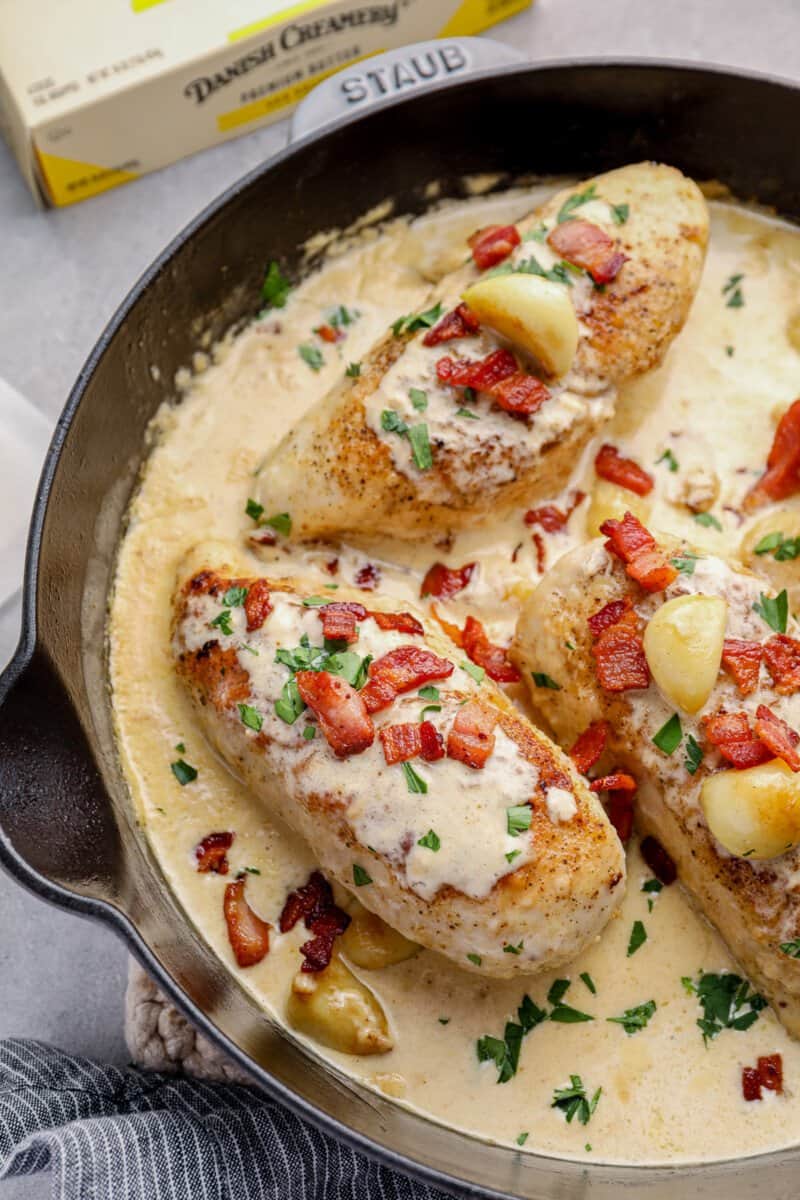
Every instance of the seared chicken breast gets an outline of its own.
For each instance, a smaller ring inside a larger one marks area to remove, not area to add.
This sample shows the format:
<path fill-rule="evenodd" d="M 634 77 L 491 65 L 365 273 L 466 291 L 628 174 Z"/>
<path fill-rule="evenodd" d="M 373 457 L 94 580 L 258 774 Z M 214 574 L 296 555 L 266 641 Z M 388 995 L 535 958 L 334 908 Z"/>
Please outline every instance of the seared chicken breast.
<path fill-rule="evenodd" d="M 361 364 L 287 434 L 265 461 L 258 479 L 258 500 L 268 512 L 289 512 L 294 536 L 301 540 L 387 531 L 401 538 L 477 525 L 488 515 L 558 492 L 585 443 L 613 413 L 618 385 L 658 364 L 685 321 L 700 278 L 708 232 L 708 210 L 696 185 L 672 167 L 644 163 L 615 170 L 561 192 L 517 225 L 477 232 L 466 265 L 441 281 L 420 313 L 402 315 Z"/>
<path fill-rule="evenodd" d="M 364 594 L 337 590 L 315 595 L 300 580 L 242 577 L 222 544 L 199 548 L 182 574 L 175 597 L 174 650 L 176 668 L 194 700 L 200 725 L 217 752 L 272 813 L 306 839 L 324 870 L 400 933 L 472 970 L 499 977 L 536 972 L 563 963 L 598 936 L 624 892 L 624 854 L 599 802 L 566 756 L 514 709 L 500 690 L 419 613 L 395 612 L 389 602 L 370 597 L 370 610 L 363 607 Z"/>
<path fill-rule="evenodd" d="M 784 594 L 776 597 L 764 581 L 715 557 L 697 554 L 687 545 L 647 545 L 633 552 L 633 568 L 598 540 L 563 557 L 543 579 L 522 612 L 512 655 L 527 676 L 535 709 L 563 746 L 571 746 L 592 722 L 606 722 L 605 766 L 631 771 L 638 783 L 636 818 L 643 832 L 656 838 L 676 864 L 679 879 L 791 1033 L 800 1036 L 800 792 L 797 730 L 800 726 L 800 627 L 787 613 Z M 546 672 L 562 687 L 559 692 L 535 687 L 532 672 Z M 667 584 L 650 592 L 629 575 L 632 570 L 651 585 Z"/>

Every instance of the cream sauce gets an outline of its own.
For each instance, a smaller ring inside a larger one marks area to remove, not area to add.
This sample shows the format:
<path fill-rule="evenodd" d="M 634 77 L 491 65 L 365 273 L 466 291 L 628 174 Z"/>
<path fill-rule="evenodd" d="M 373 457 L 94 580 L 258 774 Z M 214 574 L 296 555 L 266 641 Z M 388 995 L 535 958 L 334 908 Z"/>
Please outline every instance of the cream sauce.
<path fill-rule="evenodd" d="M 314 863 L 302 843 L 274 824 L 196 732 L 191 705 L 174 673 L 170 648 L 171 596 L 180 562 L 191 546 L 210 537 L 237 541 L 250 530 L 243 512 L 259 462 L 287 429 L 287 408 L 296 420 L 401 313 L 418 311 L 435 279 L 464 262 L 464 238 L 479 225 L 519 218 L 545 195 L 543 188 L 454 205 L 410 223 L 396 221 L 337 255 L 293 293 L 285 310 L 271 313 L 197 362 L 179 405 L 162 409 L 154 424 L 155 441 L 121 549 L 111 617 L 111 671 L 120 754 L 134 803 L 168 882 L 205 938 L 258 1001 L 281 1020 L 304 930 L 276 938 L 268 958 L 248 970 L 236 970 L 221 909 L 225 883 L 248 866 L 248 899 L 259 913 L 274 923 L 288 889 L 304 882 Z M 310 1051 L 438 1121 L 511 1146 L 525 1132 L 524 1150 L 609 1162 L 655 1163 L 732 1157 L 796 1143 L 800 1134 L 800 1050 L 768 1010 L 746 1034 L 726 1030 L 706 1048 L 695 1022 L 701 1011 L 680 982 L 698 971 L 736 969 L 722 942 L 675 885 L 655 896 L 640 890 L 649 875 L 633 845 L 625 905 L 598 942 L 561 974 L 573 981 L 564 1001 L 593 1015 L 591 1023 L 539 1025 L 525 1040 L 516 1077 L 500 1086 L 493 1063 L 478 1063 L 474 1045 L 483 1034 L 501 1035 L 526 990 L 520 983 L 481 979 L 428 952 L 379 971 L 359 971 L 389 1013 L 396 1047 L 381 1058 L 349 1057 L 306 1043 Z M 777 416 L 796 395 L 800 359 L 786 332 L 800 289 L 800 234 L 732 205 L 714 204 L 709 262 L 689 322 L 660 369 L 624 388 L 613 423 L 602 435 L 657 476 L 649 524 L 688 538 L 710 553 L 735 554 L 746 529 L 731 512 L 764 462 Z M 417 600 L 422 572 L 435 560 L 479 563 L 471 584 L 446 610 L 459 623 L 468 611 L 484 619 L 494 640 L 509 640 L 520 601 L 537 581 L 536 551 L 521 512 L 485 528 L 458 536 L 450 547 L 379 542 L 365 549 L 265 550 L 271 573 L 292 572 L 330 584 L 323 563 L 338 555 L 338 580 L 349 583 L 367 560 L 381 567 L 381 589 L 402 601 Z M 775 1051 L 782 1053 L 787 1094 L 747 1105 L 741 1097 L 741 1067 Z M 296 351 L 340 303 L 361 314 L 336 346 L 319 345 L 325 361 L 315 372 Z M 602 1096 L 589 1125 L 569 1124 L 550 1102 L 572 1073 L 581 1075 L 589 1094 L 602 1085 Z M 229 877 L 197 874 L 192 849 L 210 830 L 235 830 Z M 631 1036 L 605 1019 L 652 998 L 658 1007 L 647 1028 Z M 544 536 L 547 564 L 584 537 L 585 504 L 564 533 Z M 722 530 L 699 526 L 684 502 L 711 494 Z M 592 491 L 594 445 L 577 466 L 569 487 Z M 729 308 L 722 290 L 729 276 L 740 273 L 744 305 Z M 180 756 L 197 768 L 197 779 L 182 788 L 169 769 Z M 626 954 L 633 921 L 644 921 L 648 941 L 631 957 Z M 528 991 L 544 1007 L 551 976 L 532 978 Z M 565 796 L 548 796 L 551 819 L 570 819 Z M 429 861 L 421 866 L 417 887 L 434 887 Z M 679 464 L 675 472 L 658 460 L 668 448 Z M 382 819 L 365 813 L 373 838 Z M 596 994 L 579 977 L 588 972 Z"/>

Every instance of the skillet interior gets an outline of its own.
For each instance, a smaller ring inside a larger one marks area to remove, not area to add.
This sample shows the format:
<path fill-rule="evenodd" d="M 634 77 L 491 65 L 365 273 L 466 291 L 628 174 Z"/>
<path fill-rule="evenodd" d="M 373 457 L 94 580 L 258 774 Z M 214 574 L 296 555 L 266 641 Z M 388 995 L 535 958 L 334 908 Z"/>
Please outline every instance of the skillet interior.
<path fill-rule="evenodd" d="M 677 1195 L 683 1171 L 586 1167 L 487 1146 L 428 1123 L 333 1073 L 296 1047 L 240 990 L 192 929 L 163 883 L 134 821 L 114 753 L 105 675 L 104 634 L 106 604 L 124 513 L 142 460 L 146 425 L 206 330 L 214 338 L 254 309 L 265 262 L 278 257 L 290 274 L 297 270 L 304 241 L 319 230 L 343 226 L 391 195 L 397 212 L 421 212 L 427 183 L 439 179 L 443 195 L 459 195 L 464 175 L 487 172 L 588 175 L 648 156 L 670 162 L 699 180 L 718 179 L 742 199 L 754 198 L 800 220 L 800 165 L 790 133 L 800 121 L 800 91 L 779 83 L 686 67 L 629 64 L 573 65 L 514 69 L 414 97 L 299 145 L 230 190 L 169 247 L 127 299 L 94 351 L 70 398 L 50 452 L 32 532 L 23 641 L 15 661 L 0 681 L 0 854 L 22 880 L 53 900 L 111 920 L 192 1018 L 227 1047 L 261 1084 L 334 1132 L 439 1183 L 458 1178 L 486 1191 L 535 1197 L 612 1196 L 626 1182 L 648 1197 Z M 793 1153 L 760 1157 L 750 1173 L 739 1163 L 693 1169 L 692 1189 L 699 1196 L 749 1196 L 757 1175 L 773 1196 L 790 1195 Z"/>

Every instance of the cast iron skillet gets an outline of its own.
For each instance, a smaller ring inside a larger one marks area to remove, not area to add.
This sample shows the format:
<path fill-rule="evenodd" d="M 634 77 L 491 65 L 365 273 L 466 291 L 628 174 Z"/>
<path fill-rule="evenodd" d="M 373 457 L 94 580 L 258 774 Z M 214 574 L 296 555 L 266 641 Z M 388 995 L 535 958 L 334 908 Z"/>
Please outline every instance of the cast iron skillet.
<path fill-rule="evenodd" d="M 638 1198 L 676 1197 L 689 1186 L 696 1197 L 793 1196 L 800 1155 L 791 1151 L 693 1169 L 689 1185 L 686 1170 L 587 1166 L 484 1144 L 430 1123 L 344 1078 L 304 1051 L 255 1006 L 209 951 L 165 885 L 135 822 L 113 747 L 104 655 L 105 609 L 124 515 L 145 451 L 145 427 L 159 404 L 170 396 L 174 371 L 189 361 L 201 330 L 217 336 L 254 310 L 265 263 L 275 257 L 293 275 L 305 239 L 325 228 L 342 227 L 390 195 L 398 212 L 421 212 L 426 184 L 439 179 L 443 195 L 459 195 L 464 175 L 487 172 L 589 175 L 645 157 L 669 162 L 699 180 L 718 179 L 742 199 L 755 198 L 800 221 L 799 90 L 783 82 L 702 68 L 652 63 L 582 62 L 535 68 L 514 66 L 413 94 L 304 139 L 228 190 L 168 246 L 122 304 L 84 366 L 58 425 L 45 467 L 30 534 L 21 643 L 0 685 L 0 858 L 19 880 L 50 901 L 109 922 L 175 1002 L 266 1090 L 324 1129 L 385 1162 L 446 1188 L 462 1187 L 475 1195 L 609 1199 L 627 1187 Z"/>

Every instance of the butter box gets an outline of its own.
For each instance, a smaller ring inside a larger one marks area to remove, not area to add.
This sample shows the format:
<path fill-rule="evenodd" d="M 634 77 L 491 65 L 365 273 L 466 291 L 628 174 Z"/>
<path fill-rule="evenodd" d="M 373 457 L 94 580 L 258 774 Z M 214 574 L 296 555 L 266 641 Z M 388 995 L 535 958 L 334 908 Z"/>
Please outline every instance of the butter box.
<path fill-rule="evenodd" d="M 307 0 L 298 4 L 277 0 L 27 0 L 0 0 L 0 124 L 36 201 L 45 206 L 68 205 L 107 190 L 181 158 L 284 117 L 316 84 L 347 64 L 396 47 L 434 36 L 472 35 L 530 6 L 533 0 L 395 0 L 360 4 L 350 0 Z"/>

